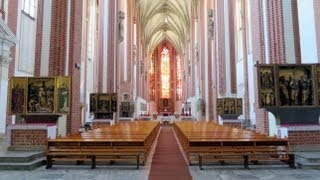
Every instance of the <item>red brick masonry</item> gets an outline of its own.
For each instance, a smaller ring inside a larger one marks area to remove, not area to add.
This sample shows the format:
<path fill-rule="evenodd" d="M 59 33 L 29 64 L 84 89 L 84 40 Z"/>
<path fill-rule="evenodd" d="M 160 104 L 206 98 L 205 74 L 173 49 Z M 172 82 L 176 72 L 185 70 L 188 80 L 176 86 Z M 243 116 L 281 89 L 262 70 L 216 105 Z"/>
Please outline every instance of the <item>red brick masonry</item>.
<path fill-rule="evenodd" d="M 320 144 L 320 125 L 291 125 L 289 126 L 283 126 L 288 128 L 288 138 L 290 145 L 295 145 L 314 144 Z"/>
<path fill-rule="evenodd" d="M 14 124 L 8 126 L 8 142 L 9 148 L 17 148 L 26 150 L 33 149 L 37 149 L 45 147 L 47 144 L 47 140 L 49 137 L 54 138 L 56 137 L 56 125 L 54 124 Z"/>

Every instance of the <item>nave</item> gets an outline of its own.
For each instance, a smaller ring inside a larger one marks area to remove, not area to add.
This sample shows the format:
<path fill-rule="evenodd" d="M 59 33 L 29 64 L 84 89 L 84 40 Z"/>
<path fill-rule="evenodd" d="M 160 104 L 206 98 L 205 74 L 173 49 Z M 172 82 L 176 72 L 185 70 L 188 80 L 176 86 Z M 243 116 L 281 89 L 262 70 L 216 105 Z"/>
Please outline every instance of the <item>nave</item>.
<path fill-rule="evenodd" d="M 259 179 L 263 178 L 276 179 L 287 179 L 298 180 L 302 177 L 310 179 L 317 179 L 320 175 L 320 171 L 312 169 L 292 169 L 282 163 L 271 165 L 251 165 L 250 170 L 244 169 L 243 164 L 228 165 L 226 164 L 222 165 L 218 163 L 208 166 L 204 166 L 204 170 L 199 169 L 198 165 L 187 166 L 187 158 L 182 161 L 181 157 L 183 153 L 182 147 L 181 147 L 180 156 L 177 152 L 177 149 L 173 150 L 170 146 L 176 146 L 176 144 L 180 144 L 178 138 L 175 138 L 172 132 L 174 132 L 172 127 L 168 126 L 161 126 L 160 131 L 151 149 L 150 158 L 154 158 L 141 167 L 137 171 L 135 164 L 116 164 L 111 165 L 107 163 L 103 164 L 97 165 L 95 169 L 90 169 L 90 164 L 76 165 L 74 160 L 72 164 L 68 163 L 53 165 L 51 169 L 47 169 L 43 166 L 31 171 L 11 171 L 4 170 L 0 171 L 0 179 L 42 179 L 46 180 L 55 179 L 76 179 L 80 180 L 85 179 L 93 179 L 102 180 L 107 179 L 118 180 L 122 180 L 130 178 L 132 180 L 150 179 L 154 171 L 162 171 L 156 173 L 155 176 L 162 175 L 166 176 L 166 172 L 171 173 L 170 169 L 169 161 L 163 161 L 162 157 L 157 158 L 157 150 L 164 149 L 173 151 L 177 154 L 174 158 L 180 160 L 181 164 L 185 163 L 184 167 L 188 166 L 188 171 L 186 174 L 178 176 L 185 177 L 190 173 L 193 180 L 214 179 L 219 179 L 223 180 L 234 179 Z M 5 154 L 5 140 L 3 136 L 0 136 L 0 154 Z M 158 164 L 160 168 L 152 165 L 153 161 Z M 168 153 L 164 152 L 160 153 L 160 154 L 164 155 Z M 174 174 L 177 180 L 178 174 Z M 179 168 L 183 167 L 179 164 Z"/>
<path fill-rule="evenodd" d="M 185 121 L 187 122 L 175 121 L 173 125 L 163 124 L 161 126 L 159 121 L 136 121 L 122 123 L 112 126 L 90 130 L 77 135 L 49 140 L 47 150 L 47 169 L 51 168 L 53 164 L 56 166 L 55 161 L 64 160 L 70 162 L 75 161 L 79 164 L 85 161 L 91 161 L 91 170 L 102 164 L 111 164 L 121 165 L 120 161 L 126 164 L 135 164 L 138 170 L 140 165 L 145 165 L 151 163 L 149 179 L 191 179 L 188 165 L 198 165 L 200 170 L 203 170 L 203 166 L 207 167 L 208 163 L 220 166 L 227 165 L 237 165 L 242 164 L 245 168 L 249 169 L 249 165 L 266 165 L 264 161 L 271 161 L 277 165 L 281 165 L 280 161 L 287 163 L 290 167 L 294 167 L 294 157 L 290 153 L 287 139 L 282 139 L 239 129 L 202 121 L 197 122 Z M 152 152 L 152 146 L 156 146 L 154 152 Z"/>

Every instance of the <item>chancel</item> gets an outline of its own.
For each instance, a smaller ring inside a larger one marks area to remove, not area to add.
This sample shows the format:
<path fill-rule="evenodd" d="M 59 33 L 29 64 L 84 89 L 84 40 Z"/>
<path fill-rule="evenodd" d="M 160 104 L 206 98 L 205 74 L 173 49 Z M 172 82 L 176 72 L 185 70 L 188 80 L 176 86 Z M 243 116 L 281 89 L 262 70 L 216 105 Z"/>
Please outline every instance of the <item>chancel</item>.
<path fill-rule="evenodd" d="M 0 177 L 11 177 L 37 179 L 49 178 L 68 179 L 212 179 L 260 179 L 265 177 L 290 179 L 319 178 L 320 172 L 309 168 L 320 169 L 320 131 L 320 0 L 113 0 L 0 0 L 0 169 L 14 169 L 20 172 L 0 171 Z"/>

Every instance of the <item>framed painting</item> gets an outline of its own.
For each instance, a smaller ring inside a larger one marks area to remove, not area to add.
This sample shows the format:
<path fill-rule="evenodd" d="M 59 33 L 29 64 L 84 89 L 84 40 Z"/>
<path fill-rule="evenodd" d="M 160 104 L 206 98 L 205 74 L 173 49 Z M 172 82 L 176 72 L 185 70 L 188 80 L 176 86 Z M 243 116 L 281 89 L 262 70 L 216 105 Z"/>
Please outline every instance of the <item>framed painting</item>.
<path fill-rule="evenodd" d="M 55 109 L 56 107 L 56 112 L 60 114 L 65 114 L 69 113 L 70 109 L 70 87 L 71 82 L 70 81 L 70 77 L 65 76 L 61 76 L 56 78 L 56 90 L 57 88 L 56 95 L 56 104 Z"/>
<path fill-rule="evenodd" d="M 26 102 L 27 84 L 27 78 L 25 77 L 14 77 L 10 79 L 10 101 L 9 99 L 10 104 L 9 113 L 13 115 L 21 114 L 25 114 L 26 112 Z"/>
<path fill-rule="evenodd" d="M 111 108 L 110 104 L 111 102 L 111 98 L 110 94 L 101 93 L 103 94 L 98 94 L 98 98 L 97 111 L 99 113 L 104 113 L 111 112 Z"/>
<path fill-rule="evenodd" d="M 55 81 L 56 83 L 55 78 L 47 77 L 45 77 L 37 78 L 32 77 L 28 78 L 28 82 L 27 103 L 27 114 L 43 114 L 54 113 L 54 109 Z"/>
<path fill-rule="evenodd" d="M 259 106 L 262 108 L 272 107 L 276 107 L 276 96 L 276 89 L 277 89 L 276 85 L 275 66 L 273 65 L 258 65 L 257 67 L 258 81 L 258 86 L 259 102 Z"/>
<path fill-rule="evenodd" d="M 279 103 L 280 107 L 291 107 L 298 106 L 296 107 L 309 106 L 315 106 L 314 99 L 314 85 L 312 69 L 312 65 L 279 65 L 279 89 L 278 87 L 279 94 Z"/>
<path fill-rule="evenodd" d="M 91 95 L 90 93 L 90 103 L 89 110 L 92 114 L 93 113 L 97 112 L 97 102 L 98 102 L 97 98 L 97 94 L 92 93 Z"/>

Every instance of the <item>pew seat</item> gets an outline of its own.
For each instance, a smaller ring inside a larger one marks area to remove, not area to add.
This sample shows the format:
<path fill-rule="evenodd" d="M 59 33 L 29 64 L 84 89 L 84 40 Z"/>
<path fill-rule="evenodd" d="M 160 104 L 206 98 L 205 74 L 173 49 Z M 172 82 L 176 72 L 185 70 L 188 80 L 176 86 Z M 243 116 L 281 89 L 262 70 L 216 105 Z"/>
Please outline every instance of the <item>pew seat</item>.
<path fill-rule="evenodd" d="M 213 162 L 242 162 L 245 168 L 249 168 L 249 162 L 256 164 L 260 161 L 282 161 L 288 163 L 290 167 L 294 168 L 294 157 L 289 150 L 289 144 L 287 139 L 279 139 L 281 138 L 267 136 L 259 133 L 220 125 L 210 122 L 198 121 L 200 122 L 175 122 L 173 126 L 182 147 L 187 158 L 188 158 L 189 164 L 198 163 L 200 170 L 203 164 L 209 164 Z"/>
<path fill-rule="evenodd" d="M 121 161 L 130 162 L 135 162 L 138 170 L 141 162 L 144 165 L 150 152 L 153 143 L 159 130 L 160 125 L 159 122 L 124 122 L 116 125 L 99 129 L 91 130 L 90 131 L 61 138 L 48 140 L 47 149 L 47 164 L 46 168 L 48 169 L 52 167 L 54 161 L 75 161 L 79 162 L 84 161 L 91 161 L 91 169 L 96 168 L 96 161 L 107 162 L 113 162 Z"/>

